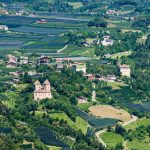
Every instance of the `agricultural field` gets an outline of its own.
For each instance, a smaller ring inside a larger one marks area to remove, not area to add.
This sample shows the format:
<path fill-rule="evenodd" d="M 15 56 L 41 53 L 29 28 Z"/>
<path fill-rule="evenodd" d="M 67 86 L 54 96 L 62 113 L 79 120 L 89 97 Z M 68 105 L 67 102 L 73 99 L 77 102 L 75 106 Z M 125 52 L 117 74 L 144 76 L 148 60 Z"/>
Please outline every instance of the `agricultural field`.
<path fill-rule="evenodd" d="M 97 117 L 89 114 L 85 112 L 78 108 L 76 108 L 77 112 L 77 113 L 80 117 L 86 121 L 92 126 L 97 130 L 95 131 L 108 127 L 108 125 L 115 125 L 117 121 L 116 119 L 104 118 Z"/>
<path fill-rule="evenodd" d="M 0 106 L 0 149 L 14 150 L 18 149 L 57 150 L 91 150 L 122 149 L 117 147 L 123 145 L 125 150 L 150 150 L 150 139 L 149 134 L 150 126 L 150 94 L 149 89 L 150 85 L 148 81 L 150 77 L 150 41 L 150 30 L 149 7 L 148 0 L 128 0 L 124 1 L 118 0 L 105 0 L 103 1 L 93 0 L 16 0 L 0 0 Z M 130 78 L 122 76 L 119 64 L 125 64 L 130 66 L 131 75 Z M 115 82 L 106 82 L 112 79 L 111 75 L 116 77 Z M 91 102 L 81 103 L 85 99 Z M 82 66 L 86 66 L 86 72 L 84 67 Z M 90 101 L 92 97 L 93 101 Z"/>
<path fill-rule="evenodd" d="M 102 139 L 106 144 L 107 146 L 111 147 L 115 147 L 116 145 L 124 142 L 124 140 L 122 136 L 111 132 L 104 132 L 106 133 L 102 133 L 100 136 L 101 139 L 102 137 Z"/>
<path fill-rule="evenodd" d="M 75 45 L 71 44 L 67 46 L 67 48 L 62 51 L 63 53 L 72 55 L 76 56 L 77 55 L 90 57 L 94 57 L 95 53 L 94 54 L 94 50 L 95 52 L 94 47 L 76 47 Z"/>
<path fill-rule="evenodd" d="M 79 106 L 78 107 L 83 110 L 87 112 L 89 112 L 89 107 L 94 105 L 91 103 L 81 103 L 77 105 Z"/>
<path fill-rule="evenodd" d="M 111 86 L 113 90 L 120 89 L 122 88 L 120 87 L 127 86 L 125 83 L 121 82 L 107 82 L 107 86 Z"/>
<path fill-rule="evenodd" d="M 15 107 L 15 103 L 18 98 L 18 94 L 16 93 L 11 92 L 7 93 L 4 93 L 0 95 L 2 100 L 3 100 L 2 103 L 3 103 L 9 108 L 14 108 Z"/>
<path fill-rule="evenodd" d="M 107 146 L 112 147 L 114 147 L 118 144 L 122 143 L 124 145 L 125 142 L 125 146 L 127 149 L 131 149 L 142 150 L 140 149 L 144 150 L 148 150 L 150 149 L 150 145 L 149 143 L 145 143 L 137 140 L 133 140 L 132 142 L 128 141 L 125 141 L 123 137 L 120 135 L 110 132 L 104 132 L 106 133 L 102 133 L 100 136 L 101 139 L 105 142 Z"/>
<path fill-rule="evenodd" d="M 112 60 L 113 59 L 116 59 L 122 57 L 123 56 L 127 57 L 127 56 L 131 55 L 132 52 L 130 51 L 125 51 L 127 52 L 122 52 L 114 54 L 111 55 Z"/>
<path fill-rule="evenodd" d="M 79 117 L 76 118 L 76 122 L 74 122 L 64 113 L 50 113 L 49 116 L 55 119 L 57 119 L 61 120 L 62 119 L 66 121 L 69 126 L 76 130 L 80 130 L 79 129 L 85 134 L 87 133 L 88 125 L 89 127 L 88 123 L 81 118 Z"/>
<path fill-rule="evenodd" d="M 107 105 L 98 105 L 94 106 L 90 106 L 89 109 L 89 113 L 95 116 L 105 118 L 111 118 L 116 119 L 121 121 L 126 122 L 130 120 L 131 120 L 131 115 L 126 111 L 122 109 L 115 108 L 111 106 Z"/>
<path fill-rule="evenodd" d="M 77 9 L 83 6 L 84 5 L 80 2 L 69 2 L 69 5 L 73 6 L 74 9 Z"/>
<path fill-rule="evenodd" d="M 134 91 L 128 86 L 121 86 L 121 88 L 119 89 L 111 90 L 109 93 L 113 100 L 114 99 L 117 103 L 119 105 L 123 105 L 129 107 L 130 107 L 129 105 L 135 101 L 141 100 L 140 99 L 140 97 L 134 92 L 136 91 Z"/>
<path fill-rule="evenodd" d="M 39 127 L 35 129 L 35 130 L 39 136 L 41 141 L 47 145 L 50 145 L 59 147 L 63 147 L 68 148 L 69 146 L 64 143 L 63 140 L 65 140 L 64 137 L 63 137 L 57 133 L 53 132 L 51 129 L 44 127 Z"/>
<path fill-rule="evenodd" d="M 150 148 L 150 143 L 146 143 L 136 140 L 135 140 L 131 142 L 127 142 L 127 147 L 130 149 L 143 150 L 149 150 Z"/>

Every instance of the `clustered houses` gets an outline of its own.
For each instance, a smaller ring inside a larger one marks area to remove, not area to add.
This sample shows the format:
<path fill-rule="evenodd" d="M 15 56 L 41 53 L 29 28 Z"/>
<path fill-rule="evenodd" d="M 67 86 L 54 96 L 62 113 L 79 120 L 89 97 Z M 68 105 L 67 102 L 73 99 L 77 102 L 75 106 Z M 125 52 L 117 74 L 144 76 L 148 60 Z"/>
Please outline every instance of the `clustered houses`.
<path fill-rule="evenodd" d="M 92 74 L 87 74 L 85 75 L 84 75 L 87 79 L 92 81 L 93 80 L 97 80 L 109 82 L 115 82 L 117 78 L 115 75 L 110 75 L 104 76 L 97 74 L 96 75 Z"/>
<path fill-rule="evenodd" d="M 8 26 L 4 25 L 0 25 L 0 30 L 8 31 Z"/>
<path fill-rule="evenodd" d="M 47 98 L 51 99 L 52 98 L 51 89 L 50 82 L 47 80 L 46 79 L 42 85 L 38 80 L 33 84 L 35 85 L 34 96 L 34 100 L 39 101 L 37 100 L 42 100 Z"/>
<path fill-rule="evenodd" d="M 117 15 L 118 16 L 120 11 L 116 10 L 109 10 L 105 13 L 108 15 Z"/>
<path fill-rule="evenodd" d="M 73 62 L 73 59 L 71 58 L 56 58 L 54 63 L 51 63 L 50 61 L 50 57 L 46 56 L 40 56 L 42 57 L 38 57 L 38 61 L 37 64 L 44 64 L 46 65 L 51 64 L 56 66 L 56 70 L 57 72 L 61 72 L 65 65 L 67 68 L 71 67 L 75 68 L 76 72 L 82 72 L 84 77 L 91 81 L 96 80 L 108 82 L 112 82 L 119 81 L 116 76 L 112 74 L 112 75 L 103 76 L 99 74 L 87 74 L 86 68 L 86 64 L 83 62 Z M 50 82 L 47 80 L 42 84 L 37 80 L 34 85 L 35 85 L 34 96 L 34 100 L 38 101 L 41 100 L 48 98 L 50 99 L 52 98 Z M 8 60 L 7 65 L 7 67 L 11 67 L 12 68 L 17 67 L 18 62 L 19 64 L 20 65 L 25 64 L 29 64 L 29 58 L 26 56 L 20 56 L 18 60 L 14 55 L 7 55 Z M 123 64 L 124 65 L 119 65 L 121 75 L 123 76 L 130 77 L 130 71 L 131 73 L 130 66 Z M 26 72 L 21 72 L 18 71 L 14 72 L 9 72 L 9 73 L 13 78 L 13 83 L 16 84 L 20 83 L 21 82 L 19 77 L 25 73 Z M 43 75 L 43 73 L 37 73 L 37 72 L 32 70 L 27 72 L 29 76 L 31 76 L 35 78 L 42 77 Z M 86 98 L 84 97 L 78 97 L 78 102 L 81 103 L 86 103 L 88 102 Z"/>

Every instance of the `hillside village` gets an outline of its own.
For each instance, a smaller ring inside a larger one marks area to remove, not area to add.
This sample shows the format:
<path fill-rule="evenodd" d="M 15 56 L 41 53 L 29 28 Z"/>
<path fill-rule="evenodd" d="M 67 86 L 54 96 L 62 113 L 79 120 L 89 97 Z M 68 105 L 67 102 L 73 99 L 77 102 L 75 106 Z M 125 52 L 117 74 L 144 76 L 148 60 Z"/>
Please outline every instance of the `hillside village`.
<path fill-rule="evenodd" d="M 150 85 L 149 81 L 150 75 L 150 30 L 149 1 L 135 0 L 119 1 L 121 0 L 106 0 L 102 1 L 90 0 L 66 1 L 56 0 L 52 1 L 44 0 L 37 1 L 29 0 L 16 1 L 0 0 L 0 104 L 0 150 L 104 150 L 150 150 L 150 93 L 149 89 Z"/>

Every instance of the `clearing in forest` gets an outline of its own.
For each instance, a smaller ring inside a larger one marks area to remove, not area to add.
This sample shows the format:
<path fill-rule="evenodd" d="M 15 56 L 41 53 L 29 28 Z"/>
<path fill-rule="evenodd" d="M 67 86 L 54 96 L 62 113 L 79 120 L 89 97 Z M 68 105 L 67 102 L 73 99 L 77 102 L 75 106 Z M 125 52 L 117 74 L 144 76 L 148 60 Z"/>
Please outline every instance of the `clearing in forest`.
<path fill-rule="evenodd" d="M 112 118 L 117 119 L 121 121 L 126 122 L 132 119 L 132 116 L 126 111 L 122 109 L 118 109 L 108 105 L 97 105 L 95 106 L 91 106 L 89 109 L 91 115 L 92 113 L 92 115 L 104 118 Z"/>

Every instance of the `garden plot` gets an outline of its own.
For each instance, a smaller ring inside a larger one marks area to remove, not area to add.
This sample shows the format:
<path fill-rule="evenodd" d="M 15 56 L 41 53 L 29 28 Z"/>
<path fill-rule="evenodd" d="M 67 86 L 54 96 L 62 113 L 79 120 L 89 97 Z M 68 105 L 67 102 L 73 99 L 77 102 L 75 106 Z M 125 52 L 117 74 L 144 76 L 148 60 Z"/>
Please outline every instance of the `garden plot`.
<path fill-rule="evenodd" d="M 123 121 L 123 122 L 127 122 L 127 121 L 131 120 L 131 115 L 126 111 L 122 109 L 117 109 L 111 106 L 107 105 L 98 105 L 96 106 L 92 106 L 89 108 L 90 114 L 91 114 L 98 117 L 107 118 L 112 118 Z"/>

